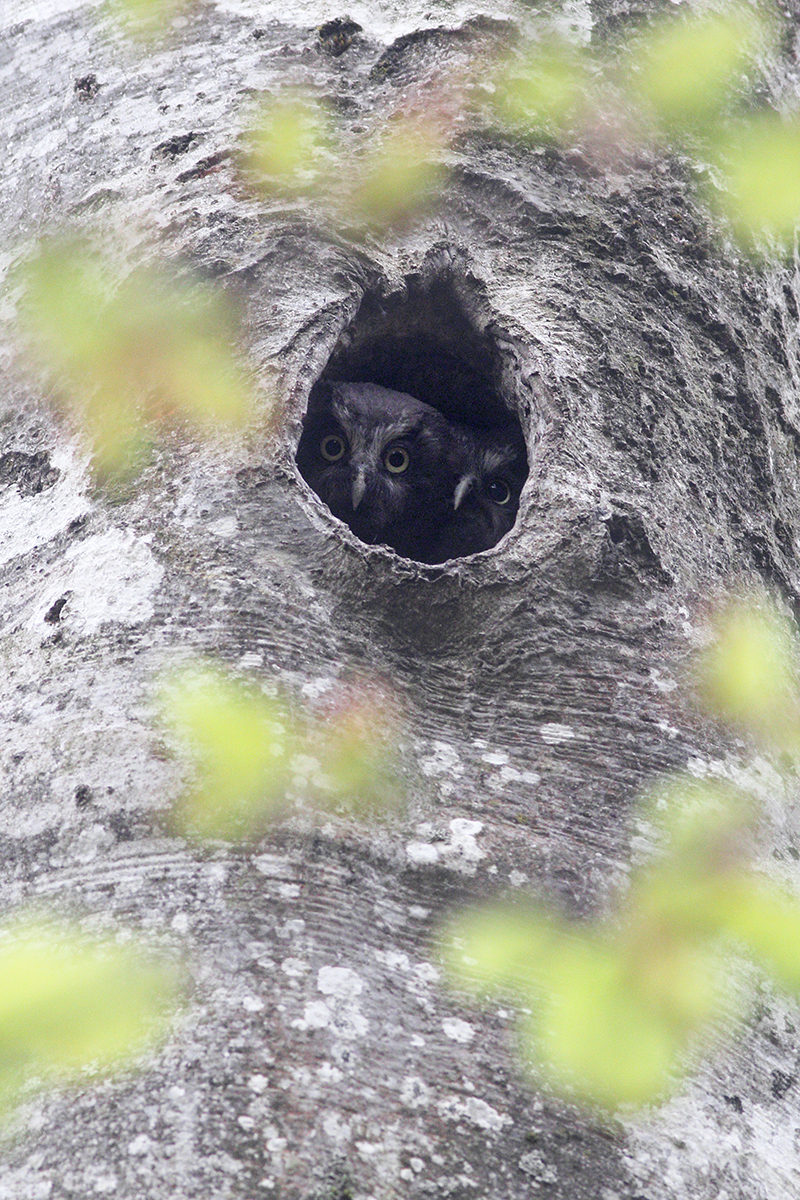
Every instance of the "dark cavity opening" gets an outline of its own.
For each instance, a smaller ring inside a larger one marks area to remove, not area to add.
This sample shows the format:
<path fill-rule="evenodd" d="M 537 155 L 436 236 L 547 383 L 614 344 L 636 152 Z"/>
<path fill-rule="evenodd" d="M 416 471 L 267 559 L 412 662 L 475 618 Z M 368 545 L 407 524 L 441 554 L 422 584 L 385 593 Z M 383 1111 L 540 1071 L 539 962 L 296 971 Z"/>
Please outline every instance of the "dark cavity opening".
<path fill-rule="evenodd" d="M 365 543 L 387 545 L 402 556 L 430 564 L 490 549 L 514 526 L 529 465 L 517 411 L 502 398 L 503 362 L 496 343 L 487 331 L 480 294 L 471 295 L 466 280 L 440 277 L 427 284 L 412 278 L 400 295 L 367 294 L 350 326 L 343 332 L 310 395 L 297 454 L 299 472 L 328 507 Z"/>

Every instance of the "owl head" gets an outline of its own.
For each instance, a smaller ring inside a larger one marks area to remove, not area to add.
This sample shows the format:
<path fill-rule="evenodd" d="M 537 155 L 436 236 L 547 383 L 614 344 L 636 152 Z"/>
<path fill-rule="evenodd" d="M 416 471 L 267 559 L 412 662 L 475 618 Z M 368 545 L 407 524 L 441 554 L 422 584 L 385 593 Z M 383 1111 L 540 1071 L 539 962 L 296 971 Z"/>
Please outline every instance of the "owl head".
<path fill-rule="evenodd" d="M 299 472 L 330 509 L 365 543 L 386 543 L 399 554 L 425 562 L 442 561 L 431 556 L 442 527 L 453 511 L 453 495 L 467 466 L 463 441 L 439 411 L 412 397 L 371 383 L 319 383 L 312 392 L 296 457 Z"/>
<path fill-rule="evenodd" d="M 485 431 L 460 426 L 456 428 L 462 440 L 465 465 L 454 488 L 450 513 L 433 548 L 437 561 L 476 553 L 494 546 L 513 526 L 518 512 L 520 496 L 528 471 L 527 457 L 524 444 L 518 428 L 511 426 L 498 430 Z"/>

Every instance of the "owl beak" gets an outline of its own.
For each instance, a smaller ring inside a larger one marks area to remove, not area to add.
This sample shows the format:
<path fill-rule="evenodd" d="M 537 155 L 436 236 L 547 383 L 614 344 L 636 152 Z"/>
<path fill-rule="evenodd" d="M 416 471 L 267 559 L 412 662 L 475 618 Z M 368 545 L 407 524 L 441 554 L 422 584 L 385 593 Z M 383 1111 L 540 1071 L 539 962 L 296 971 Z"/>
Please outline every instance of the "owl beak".
<path fill-rule="evenodd" d="M 364 466 L 360 466 L 357 470 L 352 486 L 352 503 L 354 511 L 357 509 L 365 493 L 366 487 L 366 475 Z"/>
<path fill-rule="evenodd" d="M 454 510 L 457 511 L 467 493 L 471 490 L 475 482 L 474 476 L 466 475 L 461 478 L 456 486 L 454 496 Z"/>

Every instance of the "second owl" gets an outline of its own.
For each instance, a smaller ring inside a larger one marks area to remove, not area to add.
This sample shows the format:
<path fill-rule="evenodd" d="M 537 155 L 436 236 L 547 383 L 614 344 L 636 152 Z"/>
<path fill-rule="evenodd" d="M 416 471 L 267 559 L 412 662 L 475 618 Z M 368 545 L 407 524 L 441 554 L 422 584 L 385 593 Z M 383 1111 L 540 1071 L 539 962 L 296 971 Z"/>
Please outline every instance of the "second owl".
<path fill-rule="evenodd" d="M 432 561 L 438 562 L 451 558 L 470 555 L 491 548 L 514 526 L 518 510 L 521 491 L 527 476 L 528 463 L 523 440 L 518 428 L 508 425 L 498 429 L 486 430 L 455 426 L 454 431 L 462 442 L 462 455 L 459 474 L 449 513 L 432 548 Z"/>

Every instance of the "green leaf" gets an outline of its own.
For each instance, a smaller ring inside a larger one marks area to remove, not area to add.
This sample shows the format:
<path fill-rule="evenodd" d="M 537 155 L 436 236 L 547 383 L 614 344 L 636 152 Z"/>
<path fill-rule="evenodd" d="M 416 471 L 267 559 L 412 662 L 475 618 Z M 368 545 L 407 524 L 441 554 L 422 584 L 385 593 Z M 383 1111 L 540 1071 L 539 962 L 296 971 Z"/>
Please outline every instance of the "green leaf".
<path fill-rule="evenodd" d="M 611 1109 L 650 1103 L 667 1094 L 684 1068 L 689 1047 L 700 1041 L 711 1020 L 720 1012 L 722 992 L 717 957 L 705 947 L 699 947 L 653 930 L 649 942 L 622 937 L 607 939 L 588 934 L 563 937 L 553 950 L 541 988 L 538 1010 L 526 1024 L 527 1050 L 553 1085 L 565 1093 Z"/>
<path fill-rule="evenodd" d="M 345 192 L 342 201 L 342 220 L 355 219 L 374 225 L 385 226 L 407 220 L 424 208 L 444 181 L 444 169 L 436 160 L 444 146 L 444 134 L 439 122 L 432 119 L 425 121 L 402 120 L 385 130 L 360 163 L 352 187 Z"/>
<path fill-rule="evenodd" d="M 650 1103 L 664 1094 L 679 1063 L 683 1042 L 658 1006 L 648 1004 L 634 987 L 613 949 L 589 939 L 564 939 L 553 956 L 539 1010 L 526 1027 L 528 1053 L 558 1090 L 609 1108 Z"/>
<path fill-rule="evenodd" d="M 76 930 L 62 925 L 28 924 L 6 931 L 0 939 L 0 1100 L 9 1103 L 29 1076 L 72 1079 L 89 1066 L 106 1071 L 138 1052 L 162 1032 L 168 1004 L 175 1004 L 177 979 L 175 973 L 146 961 L 134 949 L 85 937 Z"/>
<path fill-rule="evenodd" d="M 153 39 L 163 34 L 174 17 L 194 4 L 196 0 L 107 0 L 107 7 L 112 19 L 119 23 L 127 34 L 145 41 Z"/>
<path fill-rule="evenodd" d="M 299 793 L 318 808 L 376 815 L 400 798 L 394 705 L 384 689 L 364 683 L 331 689 L 328 705 L 314 717 L 264 696 L 259 688 L 202 661 L 177 673 L 162 688 L 161 707 L 164 720 L 190 748 L 195 776 L 174 813 L 179 830 L 192 837 L 243 839 L 258 835 L 286 806 L 287 796 Z"/>
<path fill-rule="evenodd" d="M 725 191 L 715 197 L 717 205 L 732 221 L 737 232 L 745 241 L 751 241 L 763 232 L 782 238 L 791 238 L 800 220 L 800 119 L 785 120 L 774 113 L 751 121 L 733 138 L 718 145 L 717 152 L 721 168 L 726 175 L 728 183 Z"/>
<path fill-rule="evenodd" d="M 497 78 L 494 105 L 500 120 L 520 132 L 552 134 L 563 129 L 578 116 L 589 112 L 592 80 L 588 61 L 566 43 L 553 42 L 538 47 L 522 60 L 510 62 Z"/>
<path fill-rule="evenodd" d="M 269 98 L 263 102 L 251 127 L 248 138 L 250 148 L 247 161 L 249 170 L 254 173 L 260 191 L 283 194 L 318 190 L 323 180 L 323 172 L 329 167 L 330 151 L 330 135 L 327 118 L 320 107 L 303 93 L 286 93 L 277 98 Z"/>
<path fill-rule="evenodd" d="M 702 14 L 658 28 L 632 55 L 631 65 L 637 73 L 635 91 L 666 126 L 673 127 L 702 120 L 707 123 L 712 115 L 725 104 L 756 51 L 764 32 L 752 11 L 742 9 L 724 14 Z"/>
<path fill-rule="evenodd" d="M 752 875 L 742 878 L 724 913 L 724 926 L 731 936 L 738 940 L 743 951 L 757 962 L 780 987 L 793 993 L 800 993 L 800 899 L 782 891 L 761 878 Z"/>
<path fill-rule="evenodd" d="M 486 906 L 457 916 L 446 929 L 441 944 L 443 955 L 453 978 L 475 990 L 482 992 L 504 989 L 514 991 L 528 1000 L 545 967 L 554 945 L 564 935 L 557 923 L 535 909 L 506 906 Z"/>
<path fill-rule="evenodd" d="M 322 807 L 333 805 L 375 816 L 394 808 L 399 804 L 402 794 L 397 757 L 398 717 L 391 696 L 381 687 L 363 682 L 333 693 L 334 707 L 310 726 L 306 742 L 307 750 L 320 762 L 322 777 L 316 784 L 317 797 Z"/>
<path fill-rule="evenodd" d="M 290 757 L 295 748 L 295 738 L 288 725 L 287 715 L 280 705 L 211 667 L 192 667 L 176 677 L 164 691 L 161 703 L 166 721 L 194 748 L 197 780 L 184 797 L 175 814 L 180 829 L 191 837 L 243 838 L 258 833 L 284 803 Z"/>
<path fill-rule="evenodd" d="M 642 815 L 658 841 L 661 858 L 636 872 L 632 884 L 632 892 L 636 889 L 639 877 L 648 878 L 664 870 L 683 875 L 687 881 L 716 879 L 719 873 L 741 865 L 745 852 L 744 840 L 751 836 L 755 815 L 752 797 L 723 780 L 678 776 L 665 780 L 651 789 L 642 808 Z"/>
<path fill-rule="evenodd" d="M 125 475 L 137 465 L 137 457 L 150 441 L 154 426 L 187 420 L 206 430 L 239 428 L 253 417 L 254 407 L 250 390 L 231 346 L 236 332 L 233 314 L 222 295 L 205 286 L 171 283 L 154 270 L 139 269 L 120 281 L 113 268 L 82 243 L 65 242 L 48 245 L 21 272 L 25 293 L 21 318 L 31 351 L 52 376 L 67 410 L 88 437 L 93 449 L 95 470 L 102 477 Z"/>
<path fill-rule="evenodd" d="M 700 690 L 707 703 L 722 716 L 749 728 L 771 742 L 791 748 L 800 738 L 800 717 L 793 624 L 770 604 L 738 601 L 731 604 L 718 618 L 716 644 L 704 655 L 699 672 Z"/>

